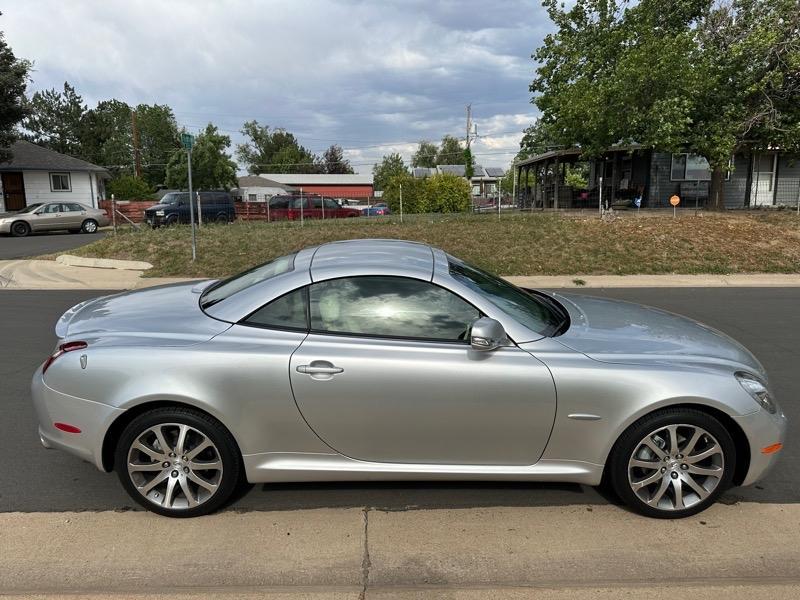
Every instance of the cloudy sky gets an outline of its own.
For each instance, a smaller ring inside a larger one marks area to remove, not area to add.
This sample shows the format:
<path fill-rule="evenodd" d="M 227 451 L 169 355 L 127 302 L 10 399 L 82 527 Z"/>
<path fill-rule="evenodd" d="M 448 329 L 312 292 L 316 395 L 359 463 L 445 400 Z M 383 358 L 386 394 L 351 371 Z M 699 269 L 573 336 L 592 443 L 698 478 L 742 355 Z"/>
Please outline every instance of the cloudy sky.
<path fill-rule="evenodd" d="M 172 107 L 180 124 L 197 131 L 211 120 L 237 142 L 242 122 L 250 119 L 292 131 L 307 148 L 319 153 L 332 143 L 341 144 L 357 172 L 369 172 L 372 164 L 384 154 L 397 151 L 409 157 L 419 139 L 439 140 L 444 133 L 464 137 L 466 104 L 471 103 L 479 137 L 473 148 L 478 164 L 507 167 L 517 148 L 522 129 L 536 117 L 527 88 L 535 68 L 529 56 L 551 26 L 538 0 L 288 0 L 280 1 L 254 0 L 69 0 L 15 0 L 3 3 L 0 25 L 16 55 L 34 61 L 30 91 L 61 86 L 66 79 L 75 86 L 89 105 L 111 97 L 132 103 L 166 103 Z"/>

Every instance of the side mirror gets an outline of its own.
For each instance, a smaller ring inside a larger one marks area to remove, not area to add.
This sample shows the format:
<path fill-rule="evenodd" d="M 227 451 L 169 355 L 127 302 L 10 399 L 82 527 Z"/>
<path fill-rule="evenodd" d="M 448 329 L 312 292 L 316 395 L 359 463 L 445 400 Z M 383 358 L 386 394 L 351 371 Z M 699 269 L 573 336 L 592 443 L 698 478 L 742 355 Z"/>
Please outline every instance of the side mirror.
<path fill-rule="evenodd" d="M 508 343 L 508 338 L 502 324 L 496 320 L 486 317 L 482 317 L 473 322 L 470 333 L 470 344 L 472 349 L 480 351 L 490 351 L 495 349 Z"/>

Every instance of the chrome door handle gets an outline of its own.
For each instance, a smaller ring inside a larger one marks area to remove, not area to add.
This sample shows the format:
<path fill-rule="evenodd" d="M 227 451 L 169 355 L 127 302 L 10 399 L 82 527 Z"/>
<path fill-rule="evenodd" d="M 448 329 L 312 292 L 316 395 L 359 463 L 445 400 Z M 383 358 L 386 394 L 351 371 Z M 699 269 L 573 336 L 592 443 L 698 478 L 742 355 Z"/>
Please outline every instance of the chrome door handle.
<path fill-rule="evenodd" d="M 305 374 L 322 374 L 331 375 L 341 373 L 345 370 L 339 367 L 331 366 L 319 366 L 311 364 L 312 365 L 299 365 L 295 368 L 297 372 Z"/>

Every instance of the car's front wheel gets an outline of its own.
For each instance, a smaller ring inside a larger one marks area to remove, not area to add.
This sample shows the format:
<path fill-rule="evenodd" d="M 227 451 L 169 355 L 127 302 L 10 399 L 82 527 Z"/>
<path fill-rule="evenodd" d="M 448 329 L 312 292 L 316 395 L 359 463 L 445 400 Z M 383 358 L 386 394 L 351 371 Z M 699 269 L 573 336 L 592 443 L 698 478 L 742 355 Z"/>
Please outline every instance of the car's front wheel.
<path fill-rule="evenodd" d="M 613 489 L 626 504 L 641 514 L 659 518 L 679 518 L 696 514 L 711 505 L 730 486 L 735 468 L 736 452 L 732 437 L 720 421 L 705 412 L 688 408 L 673 408 L 659 411 L 642 418 L 625 431 L 615 445 L 610 458 L 608 473 Z"/>
<path fill-rule="evenodd" d="M 96 233 L 98 229 L 98 222 L 92 219 L 87 219 L 82 222 L 81 231 L 84 233 L 91 234 Z"/>
<path fill-rule="evenodd" d="M 17 221 L 12 224 L 11 229 L 12 236 L 17 237 L 24 237 L 30 234 L 31 230 L 30 226 L 26 222 L 22 221 Z"/>
<path fill-rule="evenodd" d="M 223 505 L 238 487 L 241 470 L 241 459 L 234 439 L 224 426 L 215 419 L 202 412 L 182 407 L 153 409 L 133 419 L 124 430 L 118 441 L 115 457 L 115 469 L 125 489 L 136 502 L 151 511 L 170 517 L 192 517 L 211 513 Z"/>

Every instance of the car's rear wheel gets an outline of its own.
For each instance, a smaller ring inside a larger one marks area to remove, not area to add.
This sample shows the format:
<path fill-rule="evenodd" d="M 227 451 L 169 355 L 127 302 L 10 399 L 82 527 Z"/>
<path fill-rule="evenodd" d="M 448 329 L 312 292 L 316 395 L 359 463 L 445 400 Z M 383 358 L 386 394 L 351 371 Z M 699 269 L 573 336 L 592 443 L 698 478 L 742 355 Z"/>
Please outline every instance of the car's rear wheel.
<path fill-rule="evenodd" d="M 81 231 L 84 233 L 91 234 L 96 233 L 98 229 L 98 222 L 92 219 L 87 219 L 82 222 Z"/>
<path fill-rule="evenodd" d="M 199 411 L 180 407 L 155 409 L 136 417 L 124 430 L 118 441 L 115 456 L 115 468 L 122 484 L 133 499 L 148 510 L 170 517 L 192 517 L 211 513 L 224 504 L 238 487 L 241 470 L 241 458 L 234 439 L 224 426 L 215 419 Z"/>
<path fill-rule="evenodd" d="M 218 213 L 215 219 L 217 223 L 228 223 L 229 219 L 228 220 L 228 215 L 225 213 Z"/>
<path fill-rule="evenodd" d="M 26 222 L 22 221 L 17 221 L 12 224 L 11 228 L 11 232 L 13 236 L 18 237 L 24 237 L 30 234 L 31 230 L 30 226 Z"/>
<path fill-rule="evenodd" d="M 609 474 L 613 489 L 626 504 L 641 514 L 659 518 L 679 518 L 696 514 L 711 505 L 730 486 L 735 468 L 736 456 L 735 445 L 730 434 L 718 420 L 705 412 L 688 408 L 663 409 L 642 418 L 626 430 L 615 445 L 610 457 Z"/>

